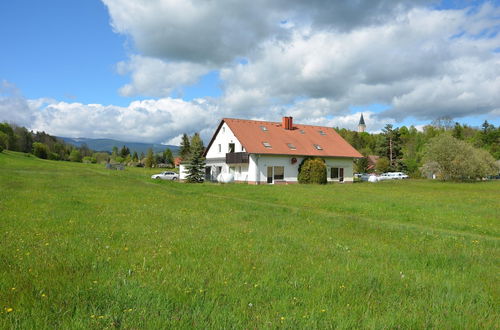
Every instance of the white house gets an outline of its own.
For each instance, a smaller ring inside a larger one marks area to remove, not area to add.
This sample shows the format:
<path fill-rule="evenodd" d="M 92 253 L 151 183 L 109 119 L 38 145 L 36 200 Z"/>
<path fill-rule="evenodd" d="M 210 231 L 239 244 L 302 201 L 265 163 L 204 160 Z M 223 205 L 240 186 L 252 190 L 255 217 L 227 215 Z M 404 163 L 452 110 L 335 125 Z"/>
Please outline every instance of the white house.
<path fill-rule="evenodd" d="M 283 117 L 282 122 L 271 122 L 226 118 L 222 119 L 205 151 L 206 165 L 205 179 L 215 182 L 220 173 L 229 173 L 233 175 L 235 182 L 243 182 L 251 184 L 266 184 L 297 183 L 298 167 L 304 157 L 318 157 L 324 159 L 327 166 L 327 176 L 329 182 L 353 182 L 353 159 L 364 157 L 341 137 L 333 128 L 298 124 L 293 123 L 292 117 Z M 182 180 L 186 175 L 182 165 L 180 171 Z"/>

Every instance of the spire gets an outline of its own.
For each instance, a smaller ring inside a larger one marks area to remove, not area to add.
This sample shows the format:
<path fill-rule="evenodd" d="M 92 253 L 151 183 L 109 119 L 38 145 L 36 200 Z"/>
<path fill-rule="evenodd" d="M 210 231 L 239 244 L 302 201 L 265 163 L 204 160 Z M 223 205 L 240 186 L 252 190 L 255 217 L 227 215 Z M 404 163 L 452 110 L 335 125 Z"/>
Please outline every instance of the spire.
<path fill-rule="evenodd" d="M 363 115 L 362 113 L 358 124 L 359 125 L 365 125 L 365 121 L 364 120 Z"/>
<path fill-rule="evenodd" d="M 358 125 L 358 132 L 365 132 L 366 126 L 363 116 L 363 114 L 361 114 L 360 119 Z"/>

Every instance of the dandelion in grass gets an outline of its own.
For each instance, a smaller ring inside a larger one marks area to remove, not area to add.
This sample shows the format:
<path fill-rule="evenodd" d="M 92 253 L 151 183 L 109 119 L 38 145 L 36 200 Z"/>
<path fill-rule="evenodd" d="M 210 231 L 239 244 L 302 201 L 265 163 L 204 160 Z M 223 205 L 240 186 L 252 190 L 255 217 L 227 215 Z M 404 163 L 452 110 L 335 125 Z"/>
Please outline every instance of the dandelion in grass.
<path fill-rule="evenodd" d="M 13 312 L 13 308 L 5 308 L 5 310 L 8 314 L 9 313 Z"/>
<path fill-rule="evenodd" d="M 41 296 L 42 298 L 46 298 L 48 296 L 44 293 L 42 293 Z"/>
<path fill-rule="evenodd" d="M 321 312 L 324 313 L 327 311 L 324 309 L 322 309 Z"/>
<path fill-rule="evenodd" d="M 282 323 L 285 319 L 285 317 L 281 316 L 280 319 Z"/>
<path fill-rule="evenodd" d="M 17 288 L 13 287 L 12 286 L 11 291 L 15 291 L 16 289 Z"/>
<path fill-rule="evenodd" d="M 247 305 L 251 308 L 254 306 L 252 305 L 254 304 L 250 303 Z"/>

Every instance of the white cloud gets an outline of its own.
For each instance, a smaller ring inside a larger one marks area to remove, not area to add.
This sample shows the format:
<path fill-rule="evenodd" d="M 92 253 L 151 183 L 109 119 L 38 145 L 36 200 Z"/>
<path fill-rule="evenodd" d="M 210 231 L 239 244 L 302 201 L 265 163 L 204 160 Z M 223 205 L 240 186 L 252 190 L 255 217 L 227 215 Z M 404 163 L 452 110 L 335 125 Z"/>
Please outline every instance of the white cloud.
<path fill-rule="evenodd" d="M 212 115 L 217 111 L 215 106 L 201 100 L 187 102 L 180 99 L 165 98 L 156 100 L 133 101 L 128 107 L 108 106 L 97 104 L 89 104 L 58 102 L 44 104 L 40 107 L 32 106 L 30 109 L 34 119 L 27 126 L 32 129 L 46 132 L 58 136 L 100 138 L 113 138 L 128 141 L 151 142 L 165 142 L 173 139 L 183 133 L 191 134 L 195 132 L 201 132 L 204 138 L 208 138 L 207 127 L 212 127 L 216 125 L 219 118 Z M 40 104 L 37 100 L 32 100 L 31 105 Z"/>
<path fill-rule="evenodd" d="M 19 125 L 29 125 L 34 119 L 34 115 L 30 108 L 29 104 L 26 99 L 22 96 L 21 91 L 14 85 L 5 80 L 0 82 L 0 122 L 7 122 Z"/>
<path fill-rule="evenodd" d="M 176 89 L 180 89 L 183 86 L 195 84 L 200 76 L 207 73 L 210 69 L 206 66 L 195 63 L 185 62 L 166 62 L 159 59 L 141 56 L 139 55 L 133 55 L 128 61 L 118 63 L 117 70 L 122 75 L 132 73 L 132 82 L 124 86 L 120 89 L 120 94 L 124 96 L 130 96 L 143 95 L 157 97 L 168 95 Z"/>

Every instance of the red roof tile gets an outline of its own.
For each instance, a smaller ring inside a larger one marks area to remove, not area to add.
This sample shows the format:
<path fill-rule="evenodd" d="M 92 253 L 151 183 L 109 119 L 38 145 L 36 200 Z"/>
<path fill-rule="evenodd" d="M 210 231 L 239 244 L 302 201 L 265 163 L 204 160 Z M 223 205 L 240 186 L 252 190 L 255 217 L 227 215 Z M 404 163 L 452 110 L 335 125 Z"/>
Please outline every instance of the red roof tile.
<path fill-rule="evenodd" d="M 363 156 L 339 135 L 333 128 L 329 127 L 295 124 L 294 122 L 291 130 L 287 130 L 278 122 L 271 122 L 224 118 L 218 128 L 216 134 L 224 122 L 226 123 L 243 146 L 248 153 L 261 154 L 295 155 L 308 156 L 339 157 L 361 158 Z M 264 144 L 266 141 L 271 147 L 267 148 Z M 264 126 L 266 130 L 262 129 Z"/>

